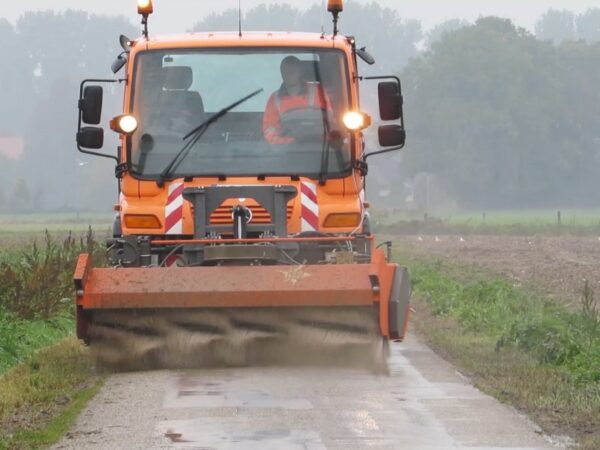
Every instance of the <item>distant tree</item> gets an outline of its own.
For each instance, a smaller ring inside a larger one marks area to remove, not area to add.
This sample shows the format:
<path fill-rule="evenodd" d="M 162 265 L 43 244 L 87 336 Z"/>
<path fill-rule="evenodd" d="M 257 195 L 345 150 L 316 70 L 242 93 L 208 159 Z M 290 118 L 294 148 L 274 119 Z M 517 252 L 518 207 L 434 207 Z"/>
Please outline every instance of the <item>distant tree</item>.
<path fill-rule="evenodd" d="M 69 77 L 77 81 L 83 76 L 109 74 L 110 65 L 120 50 L 118 39 L 120 34 L 132 35 L 137 31 L 125 17 L 106 17 L 79 11 L 68 10 L 60 13 L 52 11 L 30 12 L 26 13 L 18 19 L 16 29 L 20 40 L 24 45 L 25 53 L 38 70 L 38 80 L 40 87 L 45 88 L 59 78 Z"/>
<path fill-rule="evenodd" d="M 599 7 L 594 9 L 589 9 L 587 12 L 577 16 L 576 21 L 577 34 L 579 38 L 591 43 L 598 42 L 600 41 L 600 11 Z"/>
<path fill-rule="evenodd" d="M 523 29 L 516 28 L 510 21 L 496 18 L 479 19 L 475 25 L 444 34 L 423 56 L 412 61 L 404 72 L 407 122 L 409 139 L 401 171 L 406 175 L 412 176 L 424 172 L 431 173 L 462 206 L 471 208 L 571 206 L 597 205 L 600 182 L 597 172 L 600 162 L 600 88 L 600 47 L 576 41 L 556 48 L 552 43 L 540 41 Z"/>
<path fill-rule="evenodd" d="M 216 32 L 237 30 L 239 14 L 238 9 L 229 9 L 219 13 L 213 11 L 194 25 L 192 31 L 201 32 Z M 243 29 L 248 31 L 252 30 L 247 22 L 243 20 Z"/>
<path fill-rule="evenodd" d="M 536 36 L 542 40 L 550 40 L 556 43 L 575 40 L 578 38 L 577 33 L 575 13 L 563 9 L 562 11 L 550 9 L 540 18 L 536 24 L 535 29 Z"/>
<path fill-rule="evenodd" d="M 104 17 L 77 11 L 56 12 L 45 11 L 34 13 L 26 13 L 17 21 L 16 38 L 21 50 L 3 59 L 3 68 L 0 72 L 0 81 L 5 67 L 10 67 L 14 64 L 21 68 L 22 78 L 30 83 L 29 89 L 19 89 L 17 84 L 13 83 L 8 91 L 19 96 L 9 104 L 28 104 L 22 120 L 25 140 L 25 150 L 18 169 L 19 176 L 29 181 L 30 190 L 44 192 L 44 196 L 36 199 L 36 208 L 56 208 L 63 205 L 72 206 L 77 202 L 87 205 L 109 205 L 114 196 L 115 186 L 109 163 L 95 158 L 92 171 L 102 171 L 104 186 L 82 198 L 84 180 L 78 174 L 76 160 L 81 156 L 76 150 L 74 136 L 77 117 L 77 100 L 80 81 L 85 78 L 111 78 L 110 64 L 121 51 L 118 39 L 120 34 L 136 36 L 136 28 L 122 17 Z M 121 94 L 120 87 L 105 87 L 104 122 L 112 112 L 110 106 Z M 116 145 L 111 148 L 112 136 L 107 135 L 106 151 L 114 154 Z M 0 45 L 0 54 L 5 45 Z M 20 57 L 27 63 L 19 62 Z"/>
<path fill-rule="evenodd" d="M 6 209 L 8 206 L 8 201 L 9 199 L 8 194 L 11 190 L 15 183 L 17 176 L 19 162 L 0 155 L 0 192 L 3 192 L 4 201 L 0 207 Z"/>
<path fill-rule="evenodd" d="M 341 20 L 341 31 L 346 34 L 356 36 L 358 46 L 366 46 L 376 59 L 376 65 L 371 68 L 363 67 L 366 73 L 377 73 L 397 71 L 404 67 L 408 61 L 419 53 L 419 44 L 423 38 L 423 33 L 421 23 L 415 20 L 402 19 L 397 10 L 393 8 L 383 7 L 375 2 L 361 4 L 349 1 Z"/>
<path fill-rule="evenodd" d="M 0 72 L 0 86 L 2 90 L 0 97 L 0 134 L 19 135 L 24 131 L 27 114 L 33 98 L 32 83 L 34 65 L 27 56 L 25 51 L 26 47 L 11 24 L 4 19 L 0 19 L 0 61 L 2 61 Z"/>
<path fill-rule="evenodd" d="M 11 209 L 15 211 L 29 211 L 31 204 L 31 192 L 28 185 L 27 181 L 23 178 L 19 178 L 16 182 L 14 186 L 10 197 L 10 201 Z"/>
<path fill-rule="evenodd" d="M 431 44 L 439 40 L 443 37 L 444 33 L 455 31 L 464 27 L 472 25 L 471 23 L 465 20 L 461 19 L 452 19 L 437 25 L 430 30 L 426 35 L 427 47 L 431 47 Z"/>
<path fill-rule="evenodd" d="M 252 26 L 252 29 L 266 31 L 294 31 L 296 24 L 303 13 L 287 4 L 283 4 L 267 5 L 263 4 L 249 10 L 245 16 L 245 21 Z"/>

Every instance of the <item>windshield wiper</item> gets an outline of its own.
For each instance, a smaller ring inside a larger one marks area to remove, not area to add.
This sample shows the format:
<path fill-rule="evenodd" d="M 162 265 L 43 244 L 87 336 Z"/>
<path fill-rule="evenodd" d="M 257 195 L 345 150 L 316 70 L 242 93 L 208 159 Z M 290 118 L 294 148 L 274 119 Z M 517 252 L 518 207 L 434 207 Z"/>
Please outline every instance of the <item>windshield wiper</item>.
<path fill-rule="evenodd" d="M 326 101 L 325 102 L 325 107 L 321 108 L 324 132 L 323 135 L 323 139 L 321 159 L 321 164 L 319 176 L 319 181 L 320 185 L 325 185 L 328 178 L 329 163 L 330 147 L 331 147 L 330 138 L 331 126 L 328 113 Z M 315 72 L 318 90 L 323 89 L 323 86 L 321 74 L 315 63 Z M 317 91 L 317 96 L 322 94 L 318 91 Z M 323 92 L 323 96 L 325 99 L 325 95 Z"/>
<path fill-rule="evenodd" d="M 197 127 L 192 130 L 181 139 L 185 141 L 192 137 L 192 139 L 186 143 L 165 168 L 161 173 L 157 182 L 159 186 L 163 185 L 165 180 L 169 178 L 175 170 L 187 156 L 191 150 L 211 125 L 220 119 L 233 109 L 254 97 L 265 90 L 261 88 L 226 107 L 222 109 Z"/>
<path fill-rule="evenodd" d="M 323 117 L 324 135 L 323 148 L 322 146 L 321 164 L 319 176 L 319 182 L 321 185 L 325 185 L 328 178 L 329 158 L 331 145 L 330 138 L 330 125 L 329 120 L 325 111 L 324 112 Z"/>

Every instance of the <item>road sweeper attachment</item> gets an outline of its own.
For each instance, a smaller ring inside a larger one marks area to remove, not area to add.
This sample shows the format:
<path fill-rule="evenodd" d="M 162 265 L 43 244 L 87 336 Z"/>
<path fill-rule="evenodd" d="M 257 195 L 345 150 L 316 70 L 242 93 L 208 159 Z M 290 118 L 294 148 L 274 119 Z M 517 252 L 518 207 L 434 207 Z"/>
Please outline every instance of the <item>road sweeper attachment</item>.
<path fill-rule="evenodd" d="M 360 360 L 384 362 L 387 341 L 403 339 L 408 318 L 410 286 L 406 270 L 390 262 L 389 248 L 378 248 L 371 230 L 364 191 L 369 157 L 403 148 L 405 139 L 401 83 L 397 77 L 359 77 L 358 60 L 373 64 L 374 58 L 356 45 L 355 38 L 336 33 L 343 1 L 329 1 L 335 24 L 334 34 L 278 33 L 198 33 L 166 38 L 149 37 L 149 16 L 153 11 L 152 2 L 147 0 L 138 8 L 144 23 L 143 37 L 133 40 L 121 35 L 122 53 L 111 67 L 115 73 L 125 71 L 122 78 L 81 82 L 77 142 L 80 152 L 115 159 L 120 199 L 108 251 L 109 268 L 92 267 L 89 255 L 81 255 L 75 273 L 77 296 L 77 335 L 88 343 L 101 363 L 120 368 L 175 367 Z M 124 110 L 110 121 L 110 127 L 121 136 L 117 156 L 102 153 L 105 132 L 101 127 L 103 90 L 99 82 L 124 85 Z M 377 80 L 379 107 L 378 145 L 371 152 L 363 133 L 372 123 L 371 117 L 360 110 L 359 85 Z"/>
<path fill-rule="evenodd" d="M 76 270 L 78 336 L 91 344 L 96 357 L 105 365 L 122 368 L 211 366 L 308 362 L 349 362 L 384 363 L 387 339 L 400 340 L 404 337 L 409 310 L 410 287 L 406 270 L 388 262 L 384 250 L 373 248 L 373 238 L 365 235 L 347 236 L 329 236 L 310 233 L 289 238 L 286 229 L 287 203 L 298 195 L 294 186 L 213 186 L 204 188 L 187 188 L 183 197 L 190 200 L 196 219 L 196 238 L 183 240 L 113 239 L 110 253 L 115 268 L 92 268 L 89 254 L 81 255 Z M 209 224 L 212 213 L 224 202 L 242 195 L 255 199 L 274 219 L 272 223 L 251 225 L 242 220 L 242 226 L 266 236 L 273 230 L 272 237 L 219 239 L 199 238 L 226 230 L 227 226 Z M 161 250 L 164 257 L 158 264 L 132 267 L 132 261 L 139 265 L 144 258 L 143 252 L 158 254 Z M 180 249 L 178 260 L 170 267 L 165 266 L 174 249 Z"/>

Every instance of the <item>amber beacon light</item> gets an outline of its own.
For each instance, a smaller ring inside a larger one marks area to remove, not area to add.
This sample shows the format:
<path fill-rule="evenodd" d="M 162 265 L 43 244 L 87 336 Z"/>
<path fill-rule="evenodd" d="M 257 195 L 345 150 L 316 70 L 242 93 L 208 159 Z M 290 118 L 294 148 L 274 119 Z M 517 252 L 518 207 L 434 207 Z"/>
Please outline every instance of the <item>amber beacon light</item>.
<path fill-rule="evenodd" d="M 342 12 L 344 8 L 343 5 L 343 0 L 328 0 L 328 12 L 334 13 L 338 13 Z"/>
<path fill-rule="evenodd" d="M 153 4 L 152 0 L 138 0 L 137 5 L 138 9 L 138 13 L 142 15 L 148 15 L 153 13 Z"/>

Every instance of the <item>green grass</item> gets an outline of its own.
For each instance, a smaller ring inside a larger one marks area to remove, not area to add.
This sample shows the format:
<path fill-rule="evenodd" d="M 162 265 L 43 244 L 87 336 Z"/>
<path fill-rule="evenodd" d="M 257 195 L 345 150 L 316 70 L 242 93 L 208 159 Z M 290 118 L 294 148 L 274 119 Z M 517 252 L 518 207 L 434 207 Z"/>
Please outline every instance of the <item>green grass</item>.
<path fill-rule="evenodd" d="M 12 315 L 0 310 L 0 376 L 10 368 L 28 359 L 37 350 L 53 343 L 60 339 L 73 334 L 75 326 L 72 314 L 66 313 L 44 320 L 40 319 L 30 321 L 19 319 Z"/>
<path fill-rule="evenodd" d="M 550 433 L 566 433 L 578 439 L 585 448 L 593 449 L 600 440 L 600 323 L 599 306 L 591 291 L 582 294 L 582 311 L 574 312 L 551 300 L 513 286 L 507 281 L 473 269 L 439 261 L 408 257 L 403 261 L 411 270 L 418 310 L 416 321 L 418 329 L 433 346 L 473 377 L 479 387 L 502 400 L 510 403 L 530 414 Z"/>
<path fill-rule="evenodd" d="M 94 374 L 93 365 L 85 348 L 75 338 L 68 338 L 35 353 L 26 362 L 15 367 L 0 377 L 0 449 L 21 449 L 38 448 L 56 443 L 69 428 L 79 413 L 100 387 L 103 380 Z"/>
<path fill-rule="evenodd" d="M 557 210 L 537 211 L 499 211 L 467 213 L 446 213 L 442 212 L 427 215 L 388 210 L 377 210 L 372 213 L 375 228 L 381 231 L 388 232 L 453 234 L 525 235 L 550 234 L 600 235 L 600 211 L 589 211 L 565 210 L 561 211 L 561 220 L 559 225 Z"/>

